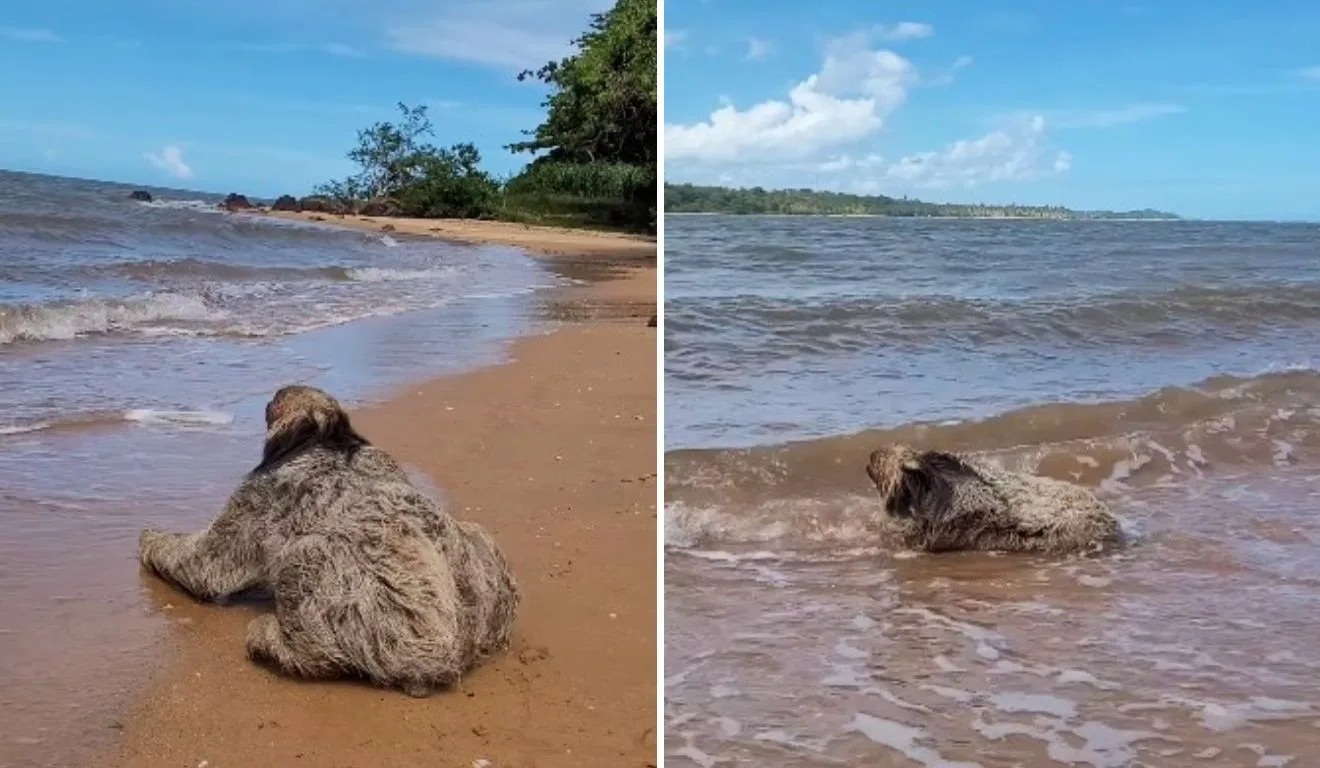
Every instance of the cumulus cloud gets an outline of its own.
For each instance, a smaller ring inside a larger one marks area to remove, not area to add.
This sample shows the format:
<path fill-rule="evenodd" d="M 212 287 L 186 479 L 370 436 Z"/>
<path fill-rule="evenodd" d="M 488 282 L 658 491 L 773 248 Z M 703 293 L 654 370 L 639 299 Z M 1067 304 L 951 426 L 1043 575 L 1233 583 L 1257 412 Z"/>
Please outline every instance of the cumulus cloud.
<path fill-rule="evenodd" d="M 905 156 L 885 169 L 884 174 L 888 179 L 915 187 L 942 189 L 958 187 L 969 188 L 990 183 L 1038 178 L 1046 173 L 1041 164 L 1050 154 L 1045 142 L 1046 121 L 1041 115 L 1034 116 L 991 132 L 979 138 L 954 141 L 942 150 L 923 152 Z M 1048 173 L 1064 173 L 1071 167 L 1071 155 L 1065 152 L 1054 153 Z"/>
<path fill-rule="evenodd" d="M 38 28 L 29 28 L 6 26 L 0 26 L 0 38 L 6 39 L 17 42 L 50 43 L 57 43 L 64 42 L 63 38 L 48 29 Z"/>
<path fill-rule="evenodd" d="M 872 28 L 827 43 L 819 69 L 789 89 L 786 99 L 774 99 L 742 108 L 725 102 L 704 121 L 664 126 L 665 158 L 683 172 L 706 178 L 716 174 L 770 180 L 790 186 L 811 178 L 835 189 L 842 183 L 860 191 L 881 192 L 909 189 L 952 189 L 1044 178 L 1069 172 L 1073 156 L 1050 145 L 1045 115 L 1036 113 L 1001 118 L 987 134 L 952 142 L 940 149 L 916 152 L 892 160 L 877 152 L 875 139 L 895 111 L 904 105 L 912 88 L 940 80 L 922 76 L 906 58 L 874 44 L 878 32 Z M 1166 105 L 1135 105 L 1143 108 L 1088 116 L 1091 121 L 1115 123 L 1170 111 Z M 970 56 L 956 59 L 942 78 L 972 64 Z M 901 35 L 927 34 L 908 27 Z M 899 25 L 885 31 L 898 35 Z"/>
<path fill-rule="evenodd" d="M 747 60 L 758 60 L 768 57 L 773 51 L 773 44 L 768 41 L 753 37 L 748 39 L 748 48 L 746 56 Z"/>
<path fill-rule="evenodd" d="M 144 155 L 147 161 L 157 168 L 162 170 L 180 179 L 185 179 L 193 177 L 193 170 L 184 160 L 182 148 L 177 145 L 167 145 L 158 152 L 148 152 Z"/>
<path fill-rule="evenodd" d="M 858 157 L 854 157 L 846 153 L 829 159 L 819 164 L 816 169 L 821 172 L 829 173 L 868 169 L 883 166 L 884 160 L 882 155 L 873 153 Z"/>
<path fill-rule="evenodd" d="M 877 39 L 898 42 L 930 37 L 933 33 L 933 27 L 929 24 L 905 21 L 892 25 L 877 25 L 873 31 Z"/>
<path fill-rule="evenodd" d="M 664 132 L 666 158 L 676 160 L 693 159 L 730 162 L 763 159 L 766 155 L 805 157 L 831 147 L 854 142 L 879 130 L 887 117 L 904 101 L 917 73 L 911 63 L 891 51 L 870 49 L 866 37 L 857 35 L 834 41 L 828 46 L 820 70 L 791 88 L 787 100 L 770 100 L 741 110 L 731 104 L 714 111 L 706 121 L 689 124 L 666 124 Z"/>

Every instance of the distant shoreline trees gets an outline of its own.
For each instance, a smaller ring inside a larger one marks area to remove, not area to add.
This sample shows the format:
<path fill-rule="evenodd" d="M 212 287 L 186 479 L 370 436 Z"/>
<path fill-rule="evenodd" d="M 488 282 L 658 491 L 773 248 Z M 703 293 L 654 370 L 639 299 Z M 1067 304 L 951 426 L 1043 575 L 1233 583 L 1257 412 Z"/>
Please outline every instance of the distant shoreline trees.
<path fill-rule="evenodd" d="M 695 213 L 864 216 L 1065 219 L 1151 219 L 1174 220 L 1181 218 L 1176 214 L 1148 209 L 1128 211 L 1078 211 L 1059 206 L 1046 206 L 930 203 L 906 198 L 895 198 L 881 195 L 867 196 L 807 189 L 768 190 L 757 187 L 743 189 L 666 183 L 664 189 L 664 209 L 666 213 Z"/>

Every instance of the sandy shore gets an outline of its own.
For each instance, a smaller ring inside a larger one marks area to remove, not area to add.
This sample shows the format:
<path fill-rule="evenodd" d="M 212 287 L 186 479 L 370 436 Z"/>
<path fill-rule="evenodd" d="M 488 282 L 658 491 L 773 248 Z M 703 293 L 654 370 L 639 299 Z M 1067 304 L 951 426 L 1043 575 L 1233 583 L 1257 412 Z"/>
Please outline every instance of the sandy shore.
<path fill-rule="evenodd" d="M 426 219 L 399 217 L 376 217 L 268 211 L 261 210 L 253 214 L 308 221 L 321 221 L 329 224 L 373 231 L 391 231 L 405 234 L 433 236 L 452 241 L 471 244 L 502 244 L 520 247 L 532 252 L 551 255 L 567 255 L 628 254 L 654 261 L 657 241 L 652 237 L 506 222 L 456 219 Z"/>
<path fill-rule="evenodd" d="M 488 525 L 509 556 L 525 593 L 512 650 L 475 670 L 458 689 L 422 700 L 352 682 L 314 683 L 284 680 L 246 661 L 243 648 L 245 624 L 267 606 L 201 606 L 153 580 L 150 598 L 156 608 L 176 619 L 178 648 L 126 722 L 116 764 L 128 766 L 517 766 L 648 766 L 656 762 L 656 465 L 656 330 L 637 318 L 655 309 L 654 245 L 613 236 L 564 233 L 539 245 L 512 243 L 543 253 L 562 249 L 576 256 L 553 260 L 556 270 L 607 269 L 617 279 L 569 289 L 549 299 L 550 314 L 580 320 L 548 335 L 515 341 L 510 363 L 407 387 L 382 404 L 353 413 L 356 426 L 367 436 L 439 486 L 456 516 Z M 436 222 L 392 221 L 400 232 Z M 482 222 L 469 230 L 496 237 Z"/>

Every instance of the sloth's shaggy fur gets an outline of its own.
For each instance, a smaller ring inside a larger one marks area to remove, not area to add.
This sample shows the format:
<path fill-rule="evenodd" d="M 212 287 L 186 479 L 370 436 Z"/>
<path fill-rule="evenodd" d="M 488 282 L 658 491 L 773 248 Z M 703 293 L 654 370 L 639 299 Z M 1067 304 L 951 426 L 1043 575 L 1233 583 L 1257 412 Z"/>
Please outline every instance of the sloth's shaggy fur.
<path fill-rule="evenodd" d="M 503 554 L 482 526 L 452 519 L 436 502 L 413 486 L 398 463 L 353 430 L 347 414 L 331 396 L 312 387 L 290 386 L 279 390 L 266 408 L 267 435 L 261 462 L 240 484 L 217 519 L 204 531 L 186 535 L 144 530 L 140 540 L 140 562 L 156 574 L 202 600 L 219 601 L 251 588 L 264 588 L 273 594 L 275 611 L 251 621 L 247 635 L 248 656 L 290 675 L 312 678 L 356 676 L 421 697 L 454 682 L 482 658 L 508 645 L 520 594 Z"/>
<path fill-rule="evenodd" d="M 1063 553 L 1099 548 L 1120 541 L 1120 524 L 1108 507 L 1085 488 L 1059 480 L 1003 470 L 988 464 L 943 452 L 920 452 L 899 444 L 871 452 L 866 470 L 883 501 L 885 513 L 911 548 L 931 552 L 976 550 Z"/>

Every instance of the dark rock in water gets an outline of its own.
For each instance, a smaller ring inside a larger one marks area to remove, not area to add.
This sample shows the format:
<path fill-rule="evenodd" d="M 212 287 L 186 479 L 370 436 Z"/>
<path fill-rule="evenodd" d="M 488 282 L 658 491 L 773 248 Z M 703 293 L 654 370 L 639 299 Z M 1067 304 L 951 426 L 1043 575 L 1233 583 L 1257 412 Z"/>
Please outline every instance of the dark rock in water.
<path fill-rule="evenodd" d="M 314 221 L 324 221 L 326 220 L 324 216 L 317 215 L 313 215 L 308 217 L 309 220 Z"/>
<path fill-rule="evenodd" d="M 299 202 L 301 210 L 305 212 L 328 213 L 336 215 L 342 215 L 346 209 L 344 205 L 338 201 L 321 195 L 314 195 L 302 198 Z"/>
<path fill-rule="evenodd" d="M 652 315 L 647 323 L 647 327 L 653 328 L 658 326 L 658 315 Z"/>
<path fill-rule="evenodd" d="M 231 212 L 249 209 L 253 207 L 246 197 L 235 193 L 230 193 L 220 205 L 224 209 Z"/>
<path fill-rule="evenodd" d="M 368 201 L 358 210 L 359 214 L 365 216 L 398 216 L 400 208 L 399 204 L 391 198 L 385 197 L 379 197 Z"/>
<path fill-rule="evenodd" d="M 142 190 L 136 190 L 129 194 L 130 199 L 145 202 L 153 202 L 153 197 L 149 192 Z"/>
<path fill-rule="evenodd" d="M 381 226 L 381 231 L 387 232 L 391 232 L 396 230 L 395 226 L 387 223 Z"/>
<path fill-rule="evenodd" d="M 281 195 L 272 205 L 270 210 L 275 211 L 286 211 L 297 212 L 303 210 L 297 199 L 289 195 Z"/>

